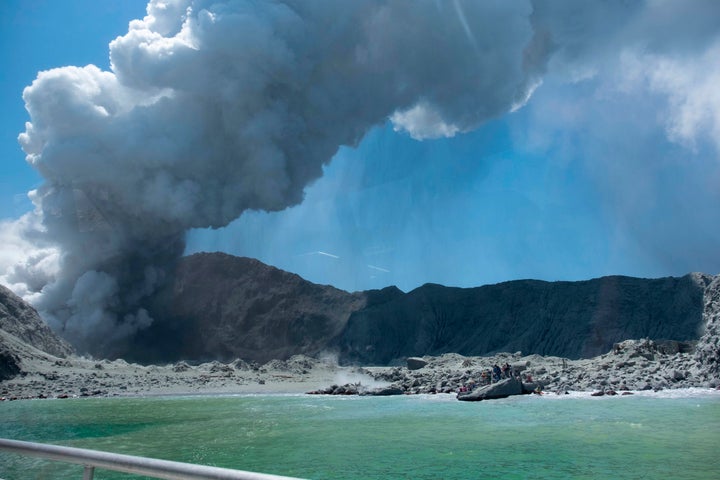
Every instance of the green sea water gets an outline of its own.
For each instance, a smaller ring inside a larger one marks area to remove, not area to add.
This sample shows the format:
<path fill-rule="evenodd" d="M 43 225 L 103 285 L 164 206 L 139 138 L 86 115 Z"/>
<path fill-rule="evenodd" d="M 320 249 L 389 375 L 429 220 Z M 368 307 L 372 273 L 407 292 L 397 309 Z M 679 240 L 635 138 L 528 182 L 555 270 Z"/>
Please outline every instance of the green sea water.
<path fill-rule="evenodd" d="M 621 397 L 555 396 L 528 396 L 474 403 L 458 402 L 451 395 L 383 397 L 265 396 L 214 396 L 38 400 L 0 403 L 0 437 L 49 443 L 313 479 L 600 479 L 720 479 L 720 392 L 688 391 Z M 82 479 L 82 467 L 4 453 L 0 455 L 0 479 Z M 126 479 L 138 477 L 97 469 L 95 479 Z"/>

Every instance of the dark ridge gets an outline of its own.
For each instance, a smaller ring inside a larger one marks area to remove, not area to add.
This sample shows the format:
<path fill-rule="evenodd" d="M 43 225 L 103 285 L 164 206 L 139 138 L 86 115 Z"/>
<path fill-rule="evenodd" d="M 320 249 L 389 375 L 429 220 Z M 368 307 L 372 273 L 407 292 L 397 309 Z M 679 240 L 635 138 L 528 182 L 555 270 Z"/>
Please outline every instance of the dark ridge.
<path fill-rule="evenodd" d="M 555 282 L 520 280 L 473 288 L 458 288 L 429 283 L 407 293 L 395 287 L 352 293 L 306 281 L 300 277 L 251 259 L 219 253 L 201 253 L 182 258 L 166 288 L 156 297 L 150 309 L 154 322 L 146 329 L 102 356 L 146 363 L 243 359 L 263 363 L 273 359 L 286 359 L 295 354 L 318 355 L 326 352 L 336 354 L 342 363 L 388 365 L 410 356 L 437 355 L 453 352 L 469 356 L 487 355 L 503 351 L 586 359 L 607 352 L 619 341 L 642 338 L 691 344 L 699 339 L 707 320 L 703 318 L 703 294 L 714 277 L 700 274 L 653 279 L 612 276 L 577 282 Z M 58 355 L 68 354 L 70 347 L 55 337 L 33 309 L 4 289 L 0 289 L 0 328 L 41 350 Z"/>
<path fill-rule="evenodd" d="M 273 359 L 284 359 L 299 353 L 316 355 L 326 348 L 330 340 L 340 334 L 352 312 L 365 306 L 366 293 L 351 294 L 333 287 L 311 283 L 296 275 L 264 264 L 258 260 L 219 253 L 200 253 L 183 258 L 179 264 L 173 284 L 158 297 L 153 314 L 154 322 L 149 328 L 138 333 L 128 350 L 117 355 L 136 361 L 149 362 L 185 360 L 230 360 L 237 358 L 263 362 Z"/>
<path fill-rule="evenodd" d="M 612 276 L 577 282 L 548 282 L 533 280 L 520 280 L 474 288 L 457 288 L 428 284 L 380 305 L 370 305 L 352 314 L 344 331 L 334 342 L 344 361 L 368 364 L 390 364 L 408 356 L 431 355 L 454 352 L 466 355 L 483 355 L 501 351 L 533 353 L 571 358 L 587 358 L 610 351 L 614 343 L 633 338 L 668 339 L 682 341 L 697 340 L 702 323 L 703 292 L 711 277 L 695 274 L 676 278 L 644 279 L 620 276 Z"/>
<path fill-rule="evenodd" d="M 513 281 L 473 288 L 457 288 L 428 283 L 406 294 L 395 287 L 352 293 L 315 283 L 252 259 L 217 253 L 202 253 L 181 259 L 174 282 L 157 301 L 154 325 L 136 335 L 131 348 L 119 355 L 135 361 L 230 360 L 238 357 L 257 362 L 299 354 L 316 355 L 325 351 L 335 352 L 343 363 L 389 364 L 409 356 L 455 352 L 466 355 L 483 355 L 501 351 L 518 351 L 574 358 L 590 357 L 610 351 L 614 343 L 633 338 L 685 341 L 697 341 L 702 323 L 703 292 L 711 277 L 698 274 L 655 279 L 613 276 L 578 282 Z"/>

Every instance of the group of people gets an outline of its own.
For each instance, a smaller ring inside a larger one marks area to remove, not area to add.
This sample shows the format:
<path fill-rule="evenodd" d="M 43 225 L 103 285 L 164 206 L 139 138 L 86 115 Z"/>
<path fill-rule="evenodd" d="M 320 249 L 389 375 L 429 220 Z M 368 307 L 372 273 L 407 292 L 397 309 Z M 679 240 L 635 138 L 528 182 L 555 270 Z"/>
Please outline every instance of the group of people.
<path fill-rule="evenodd" d="M 478 386 L 482 386 L 497 382 L 503 379 L 514 377 L 515 373 L 513 367 L 506 362 L 502 367 L 495 363 L 490 369 L 485 369 L 481 372 L 479 384 L 474 381 L 470 381 L 468 385 L 460 387 L 460 392 L 462 393 L 474 390 Z"/>
<path fill-rule="evenodd" d="M 483 370 L 481 376 L 482 384 L 485 385 L 499 381 L 506 378 L 511 378 L 514 373 L 512 366 L 506 362 L 501 368 L 498 364 L 494 364 L 491 369 Z"/>

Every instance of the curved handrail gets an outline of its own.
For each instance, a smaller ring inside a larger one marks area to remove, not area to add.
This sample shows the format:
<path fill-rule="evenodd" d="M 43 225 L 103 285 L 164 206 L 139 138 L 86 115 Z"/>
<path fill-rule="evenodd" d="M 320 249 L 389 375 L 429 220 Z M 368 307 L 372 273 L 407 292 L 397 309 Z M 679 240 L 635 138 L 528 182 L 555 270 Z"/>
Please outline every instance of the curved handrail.
<path fill-rule="evenodd" d="M 52 460 L 84 465 L 85 469 L 84 479 L 92 479 L 93 468 L 99 468 L 172 480 L 300 480 L 295 478 L 186 463 L 99 451 L 86 449 L 7 439 L 0 438 L 0 450 Z"/>

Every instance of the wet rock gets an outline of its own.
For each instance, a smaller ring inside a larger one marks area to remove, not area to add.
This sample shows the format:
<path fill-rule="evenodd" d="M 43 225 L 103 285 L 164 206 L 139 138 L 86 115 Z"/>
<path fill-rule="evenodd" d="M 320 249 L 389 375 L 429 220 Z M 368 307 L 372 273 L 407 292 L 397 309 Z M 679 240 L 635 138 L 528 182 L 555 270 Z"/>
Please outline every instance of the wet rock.
<path fill-rule="evenodd" d="M 358 386 L 353 384 L 346 384 L 341 386 L 336 386 L 330 394 L 335 395 L 358 395 Z"/>
<path fill-rule="evenodd" d="M 531 393 L 539 389 L 541 389 L 544 387 L 538 382 L 521 382 L 521 386 L 523 394 L 524 393 Z"/>
<path fill-rule="evenodd" d="M 465 394 L 458 394 L 458 400 L 467 401 L 478 401 L 490 399 L 506 398 L 510 396 L 523 394 L 523 385 L 517 378 L 508 378 L 493 384 L 480 387 L 469 393 Z"/>
<path fill-rule="evenodd" d="M 406 391 L 400 387 L 395 385 L 390 386 L 377 388 L 368 391 L 365 395 L 376 396 L 386 396 L 403 395 Z"/>

